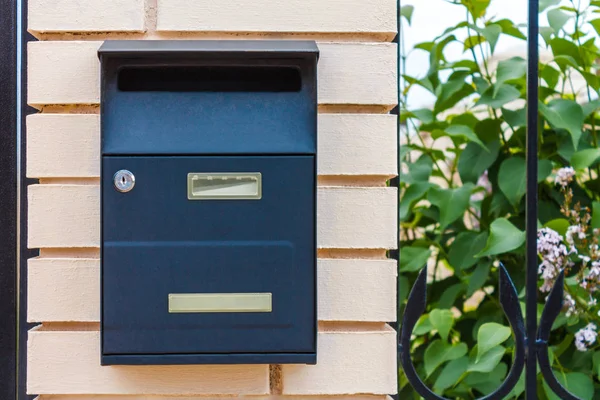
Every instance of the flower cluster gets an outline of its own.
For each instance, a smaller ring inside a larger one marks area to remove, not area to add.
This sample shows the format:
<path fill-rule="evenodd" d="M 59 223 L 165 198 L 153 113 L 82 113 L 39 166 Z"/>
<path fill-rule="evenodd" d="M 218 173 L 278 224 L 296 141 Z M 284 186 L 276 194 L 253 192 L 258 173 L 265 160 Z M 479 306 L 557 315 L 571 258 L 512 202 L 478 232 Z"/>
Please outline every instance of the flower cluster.
<path fill-rule="evenodd" d="M 568 223 L 563 236 L 554 230 L 548 227 L 538 230 L 537 251 L 541 261 L 538 269 L 538 273 L 543 281 L 540 291 L 547 293 L 551 290 L 560 272 L 564 270 L 568 278 L 568 283 L 565 288 L 564 305 L 566 316 L 570 318 L 585 314 L 588 324 L 577 332 L 575 336 L 575 345 L 579 351 L 585 351 L 596 342 L 598 334 L 596 323 L 588 322 L 596 317 L 596 312 L 592 310 L 597 306 L 597 292 L 600 287 L 600 247 L 599 242 L 600 230 L 591 228 L 592 217 L 590 208 L 581 206 L 580 202 L 575 202 L 573 192 L 568 185 L 574 181 L 575 173 L 574 168 L 567 167 L 559 170 L 556 175 L 555 181 L 564 197 L 564 201 L 561 207 L 561 211 Z M 600 318 L 600 310 L 597 314 Z"/>
<path fill-rule="evenodd" d="M 597 326 L 593 323 L 589 323 L 588 325 L 578 331 L 575 335 L 575 345 L 578 350 L 583 352 L 586 351 L 589 347 L 595 343 L 598 335 Z"/>
<path fill-rule="evenodd" d="M 541 288 L 541 292 L 549 292 L 552 288 L 554 281 L 561 269 L 567 265 L 568 261 L 567 259 L 568 253 L 566 246 L 562 244 L 563 240 L 562 236 L 550 228 L 543 228 L 538 231 L 537 247 L 537 251 L 542 260 L 539 266 L 538 272 L 544 280 L 544 284 Z"/>
<path fill-rule="evenodd" d="M 564 188 L 570 184 L 575 176 L 575 170 L 571 167 L 565 167 L 558 170 L 555 179 L 555 183 L 558 185 L 562 186 Z"/>

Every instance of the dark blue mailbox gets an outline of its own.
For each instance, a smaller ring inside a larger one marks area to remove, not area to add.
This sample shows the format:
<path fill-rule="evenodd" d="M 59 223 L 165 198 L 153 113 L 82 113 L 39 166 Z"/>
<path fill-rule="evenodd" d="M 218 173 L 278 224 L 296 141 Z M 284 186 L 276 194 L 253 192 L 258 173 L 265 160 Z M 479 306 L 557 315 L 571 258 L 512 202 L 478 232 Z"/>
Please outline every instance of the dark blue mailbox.
<path fill-rule="evenodd" d="M 106 41 L 99 50 L 102 67 L 101 123 L 102 275 L 102 364 L 316 363 L 316 189 L 317 45 L 309 41 Z"/>

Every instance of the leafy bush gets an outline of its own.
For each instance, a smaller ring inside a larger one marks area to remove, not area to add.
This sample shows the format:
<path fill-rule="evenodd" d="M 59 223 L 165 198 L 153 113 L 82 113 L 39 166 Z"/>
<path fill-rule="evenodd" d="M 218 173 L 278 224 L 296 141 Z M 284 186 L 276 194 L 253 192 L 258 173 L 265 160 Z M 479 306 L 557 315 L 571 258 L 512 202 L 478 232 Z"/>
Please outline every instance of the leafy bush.
<path fill-rule="evenodd" d="M 524 304 L 525 263 L 524 252 L 526 97 L 526 59 L 514 57 L 497 61 L 496 44 L 505 35 L 525 41 L 524 29 L 511 21 L 488 15 L 489 0 L 453 0 L 457 7 L 465 8 L 465 20 L 443 29 L 435 40 L 418 44 L 414 50 L 429 53 L 430 68 L 420 76 L 402 75 L 401 121 L 403 128 L 400 219 L 401 229 L 400 295 L 403 303 L 419 269 L 429 263 L 428 313 L 422 317 L 414 332 L 411 351 L 418 372 L 427 385 L 443 396 L 468 399 L 491 393 L 503 380 L 511 363 L 514 342 L 498 301 L 498 262 L 505 264 Z M 559 380 L 578 396 L 589 400 L 600 387 L 600 344 L 596 339 L 596 328 L 600 323 L 596 289 L 600 278 L 600 255 L 598 249 L 600 222 L 600 149 L 598 145 L 597 111 L 600 107 L 597 40 L 600 29 L 600 0 L 594 0 L 583 6 L 571 0 L 559 5 L 560 0 L 541 0 L 541 8 L 550 24 L 541 28 L 540 96 L 539 163 L 538 192 L 539 198 L 540 310 L 560 268 L 567 269 L 565 309 L 553 327 L 551 342 L 553 367 Z M 406 99 L 417 85 L 437 97 L 430 108 L 412 109 Z M 459 42 L 464 46 L 464 58 L 449 62 L 444 55 L 448 44 Z M 417 397 L 401 371 L 401 398 Z M 557 399 L 539 378 L 540 398 Z M 414 7 L 406 6 L 401 9 L 404 24 L 410 23 Z M 523 397 L 523 378 L 512 393 L 512 398 Z M 402 63 L 410 62 L 410 55 L 403 54 Z"/>

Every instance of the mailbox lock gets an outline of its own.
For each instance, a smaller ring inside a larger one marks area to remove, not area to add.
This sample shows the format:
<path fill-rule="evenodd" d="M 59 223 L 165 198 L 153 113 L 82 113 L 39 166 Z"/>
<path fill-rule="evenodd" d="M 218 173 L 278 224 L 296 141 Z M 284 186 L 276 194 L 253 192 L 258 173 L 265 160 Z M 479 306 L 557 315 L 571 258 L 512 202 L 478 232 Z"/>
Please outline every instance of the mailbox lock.
<path fill-rule="evenodd" d="M 115 173 L 114 178 L 114 185 L 117 191 L 124 193 L 132 190 L 135 185 L 135 177 L 131 171 L 125 170 L 120 170 Z"/>

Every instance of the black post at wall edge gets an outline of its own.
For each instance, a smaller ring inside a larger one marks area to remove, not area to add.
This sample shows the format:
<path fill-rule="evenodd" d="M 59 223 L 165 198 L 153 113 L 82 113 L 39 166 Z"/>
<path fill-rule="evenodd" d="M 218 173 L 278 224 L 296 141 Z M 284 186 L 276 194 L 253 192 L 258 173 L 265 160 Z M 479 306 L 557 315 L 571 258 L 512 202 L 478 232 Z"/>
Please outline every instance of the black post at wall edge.
<path fill-rule="evenodd" d="M 18 293 L 17 274 L 17 103 L 17 8 L 15 0 L 0 0 L 0 63 L 0 398 L 8 400 L 16 399 L 18 386 L 17 379 L 17 341 L 18 337 L 17 320 L 17 297 Z"/>

